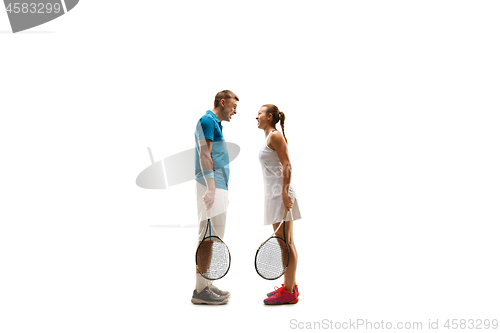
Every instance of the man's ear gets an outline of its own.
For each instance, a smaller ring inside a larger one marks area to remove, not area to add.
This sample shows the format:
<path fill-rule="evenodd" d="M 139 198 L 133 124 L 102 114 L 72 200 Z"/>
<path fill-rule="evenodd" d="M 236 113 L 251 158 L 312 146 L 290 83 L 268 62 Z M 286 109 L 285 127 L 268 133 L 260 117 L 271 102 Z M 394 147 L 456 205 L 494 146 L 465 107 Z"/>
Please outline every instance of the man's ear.
<path fill-rule="evenodd" d="M 224 108 L 225 103 L 225 99 L 221 99 L 220 102 L 221 107 Z"/>

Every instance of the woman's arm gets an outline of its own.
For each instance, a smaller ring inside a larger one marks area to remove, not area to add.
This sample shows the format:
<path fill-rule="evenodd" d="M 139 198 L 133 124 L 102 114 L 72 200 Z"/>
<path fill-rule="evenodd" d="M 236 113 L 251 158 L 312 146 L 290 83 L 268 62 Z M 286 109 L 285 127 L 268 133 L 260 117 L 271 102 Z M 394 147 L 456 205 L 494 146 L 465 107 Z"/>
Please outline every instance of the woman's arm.
<path fill-rule="evenodd" d="M 270 145 L 274 148 L 283 167 L 283 175 L 282 196 L 284 204 L 287 210 L 291 210 L 293 203 L 291 198 L 289 194 L 289 190 L 291 181 L 292 172 L 292 168 L 289 157 L 287 145 L 282 134 L 276 130 L 270 137 Z"/>

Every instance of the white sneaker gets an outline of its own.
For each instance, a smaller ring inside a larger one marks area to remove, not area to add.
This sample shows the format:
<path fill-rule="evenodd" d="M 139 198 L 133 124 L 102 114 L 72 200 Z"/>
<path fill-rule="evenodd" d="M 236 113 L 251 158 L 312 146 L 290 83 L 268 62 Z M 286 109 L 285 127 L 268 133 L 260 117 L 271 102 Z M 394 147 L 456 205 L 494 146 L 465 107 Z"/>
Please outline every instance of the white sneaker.
<path fill-rule="evenodd" d="M 212 285 L 211 284 L 210 289 L 218 295 L 222 297 L 227 298 L 230 296 L 230 292 L 226 291 L 223 291 L 218 288 L 214 285 Z"/>
<path fill-rule="evenodd" d="M 194 305 L 195 304 L 220 305 L 228 303 L 228 299 L 224 297 L 220 296 L 213 291 L 208 288 L 210 287 L 206 286 L 200 293 L 197 293 L 196 288 L 193 292 L 193 295 L 191 301 Z"/>

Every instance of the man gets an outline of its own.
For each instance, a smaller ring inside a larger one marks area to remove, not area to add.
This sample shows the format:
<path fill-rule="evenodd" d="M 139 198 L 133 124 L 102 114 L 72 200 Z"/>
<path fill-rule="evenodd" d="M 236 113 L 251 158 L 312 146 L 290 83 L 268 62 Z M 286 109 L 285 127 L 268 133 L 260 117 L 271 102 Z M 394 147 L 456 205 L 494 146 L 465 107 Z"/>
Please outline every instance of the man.
<path fill-rule="evenodd" d="M 196 187 L 198 218 L 199 226 L 198 241 L 202 241 L 207 225 L 207 220 L 210 216 L 212 230 L 222 239 L 224 235 L 228 202 L 229 157 L 222 130 L 221 121 L 230 121 L 232 116 L 236 114 L 237 103 L 240 99 L 232 91 L 224 90 L 216 94 L 212 111 L 207 111 L 198 122 L 195 133 L 196 155 L 195 159 Z M 211 281 L 205 279 L 196 271 L 196 288 L 193 292 L 192 303 L 199 304 L 219 305 L 227 303 L 230 292 L 219 290 Z"/>

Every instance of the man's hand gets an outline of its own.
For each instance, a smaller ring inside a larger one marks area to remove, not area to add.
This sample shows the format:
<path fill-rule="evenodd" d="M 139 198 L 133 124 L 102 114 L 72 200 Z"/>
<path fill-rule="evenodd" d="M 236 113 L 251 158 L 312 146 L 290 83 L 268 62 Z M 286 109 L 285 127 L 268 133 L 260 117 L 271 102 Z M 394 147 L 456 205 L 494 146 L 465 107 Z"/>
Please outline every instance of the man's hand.
<path fill-rule="evenodd" d="M 203 197 L 203 201 L 207 211 L 212 208 L 215 198 L 215 190 L 209 188 L 205 193 L 205 194 Z"/>

